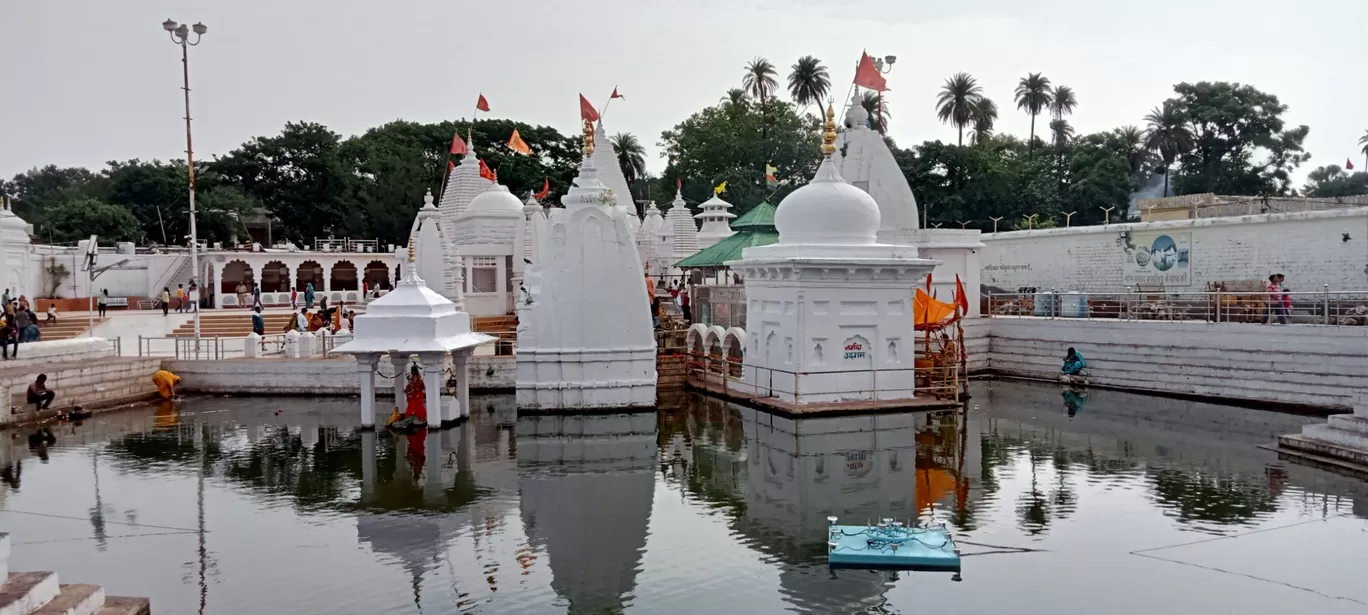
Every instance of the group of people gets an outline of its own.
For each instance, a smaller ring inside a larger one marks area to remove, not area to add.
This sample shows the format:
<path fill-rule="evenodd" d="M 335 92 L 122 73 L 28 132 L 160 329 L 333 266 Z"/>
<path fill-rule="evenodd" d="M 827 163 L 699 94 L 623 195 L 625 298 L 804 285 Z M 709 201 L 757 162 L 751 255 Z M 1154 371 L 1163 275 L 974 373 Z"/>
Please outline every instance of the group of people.
<path fill-rule="evenodd" d="M 345 304 L 340 302 L 338 306 L 329 307 L 326 296 L 320 302 L 319 307 L 314 313 L 309 311 L 312 306 L 300 308 L 293 321 L 287 322 L 284 331 L 296 330 L 302 333 L 323 330 L 334 334 L 344 328 L 348 330 L 354 330 L 355 311 L 345 310 Z M 264 319 L 259 305 L 254 307 L 253 322 L 254 331 L 260 334 L 264 334 Z"/>
<path fill-rule="evenodd" d="M 188 289 L 182 284 L 178 284 L 174 296 L 168 286 L 163 288 L 158 300 L 164 316 L 169 315 L 171 300 L 176 299 L 176 313 L 196 311 L 197 306 L 198 289 L 195 282 L 191 281 Z M 102 297 L 107 299 L 107 291 L 102 291 Z M 103 317 L 103 303 L 101 308 Z"/>
<path fill-rule="evenodd" d="M 690 294 L 689 290 L 681 280 L 671 280 L 667 285 L 666 290 L 671 300 L 679 307 L 686 322 L 692 322 Z M 656 284 L 653 278 L 647 272 L 645 279 L 650 306 L 652 319 L 654 327 L 660 327 L 661 307 L 661 299 L 656 292 Z"/>
<path fill-rule="evenodd" d="M 11 297 L 9 289 L 5 289 L 0 299 L 3 304 L 3 314 L 0 314 L 0 355 L 5 359 L 18 359 L 18 344 L 38 341 L 41 337 L 37 316 L 32 310 L 29 300 L 24 295 L 17 298 Z M 47 323 L 54 323 L 57 319 L 55 304 L 50 304 L 47 314 Z"/>

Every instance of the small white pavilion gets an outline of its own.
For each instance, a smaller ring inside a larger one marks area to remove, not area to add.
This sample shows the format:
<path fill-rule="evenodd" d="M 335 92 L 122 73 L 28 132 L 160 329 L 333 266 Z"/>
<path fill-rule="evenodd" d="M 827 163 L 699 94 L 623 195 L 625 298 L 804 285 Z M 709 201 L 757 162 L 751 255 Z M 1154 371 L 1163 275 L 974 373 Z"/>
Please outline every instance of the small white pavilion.
<path fill-rule="evenodd" d="M 416 272 L 414 243 L 410 243 L 408 263 L 404 276 L 393 291 L 372 302 L 365 313 L 356 316 L 354 338 L 334 351 L 352 355 L 356 358 L 361 397 L 361 425 L 367 429 L 375 427 L 375 377 L 382 355 L 388 355 L 389 367 L 379 370 L 393 373 L 396 406 L 402 410 L 406 407 L 404 388 L 410 364 L 416 361 L 422 371 L 426 392 L 429 429 L 437 429 L 469 416 L 469 359 L 476 347 L 495 342 L 495 337 L 471 331 L 470 315 L 458 309 L 456 304 L 428 288 Z M 457 381 L 457 398 L 453 404 L 441 397 L 448 355 L 452 358 L 453 373 Z"/>
<path fill-rule="evenodd" d="M 496 183 L 473 199 L 466 210 L 457 216 L 453 224 L 454 233 L 452 239 L 459 248 L 464 270 L 461 276 L 466 282 L 462 292 L 467 310 L 474 316 L 499 316 L 511 313 L 515 288 L 514 277 L 521 277 L 523 263 L 519 240 L 525 224 L 524 204 L 504 186 Z"/>
<path fill-rule="evenodd" d="M 701 204 L 702 211 L 693 217 L 701 222 L 701 227 L 697 234 L 697 242 L 700 251 L 711 246 L 733 234 L 730 223 L 736 216 L 728 211 L 733 205 L 717 196 L 715 196 Z"/>

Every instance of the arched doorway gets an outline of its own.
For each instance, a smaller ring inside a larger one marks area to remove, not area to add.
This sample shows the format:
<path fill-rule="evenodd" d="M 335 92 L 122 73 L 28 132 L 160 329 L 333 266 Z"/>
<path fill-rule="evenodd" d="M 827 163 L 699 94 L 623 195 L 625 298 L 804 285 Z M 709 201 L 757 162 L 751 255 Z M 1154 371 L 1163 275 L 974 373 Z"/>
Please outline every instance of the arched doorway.
<path fill-rule="evenodd" d="M 284 292 L 289 290 L 289 267 L 280 261 L 270 261 L 263 268 L 261 275 L 261 288 L 262 292 Z"/>
<path fill-rule="evenodd" d="M 335 291 L 354 291 L 359 290 L 359 283 L 357 267 L 349 261 L 344 260 L 338 262 L 333 265 L 330 271 L 330 290 Z"/>
<path fill-rule="evenodd" d="M 226 264 L 220 279 L 220 293 L 225 295 L 236 294 L 239 282 L 250 292 L 255 281 L 253 269 L 246 262 L 239 260 L 233 260 Z"/>
<path fill-rule="evenodd" d="M 364 273 L 364 280 L 368 289 L 380 289 L 389 290 L 391 287 L 389 276 L 389 267 L 384 263 L 380 261 L 372 261 L 366 265 Z"/>
<path fill-rule="evenodd" d="M 323 267 L 316 261 L 309 260 L 301 263 L 296 272 L 296 289 L 303 292 L 308 284 L 312 283 L 315 291 L 321 291 L 324 287 Z"/>

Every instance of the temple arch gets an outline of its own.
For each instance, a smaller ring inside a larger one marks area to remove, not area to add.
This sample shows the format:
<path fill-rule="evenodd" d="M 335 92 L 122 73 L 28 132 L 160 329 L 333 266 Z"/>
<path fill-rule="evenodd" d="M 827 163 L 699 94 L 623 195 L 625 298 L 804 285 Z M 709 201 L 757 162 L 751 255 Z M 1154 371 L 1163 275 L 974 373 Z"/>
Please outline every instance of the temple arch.
<path fill-rule="evenodd" d="M 226 295 L 237 293 L 237 284 L 241 283 L 250 291 L 255 281 L 253 270 L 249 264 L 241 260 L 233 260 L 224 265 L 220 279 L 220 293 Z"/>
<path fill-rule="evenodd" d="M 301 292 L 305 290 L 308 284 L 312 283 L 315 291 L 322 291 L 324 288 L 324 279 L 322 266 L 318 262 L 311 260 L 306 260 L 296 269 L 296 279 L 295 288 Z"/>
<path fill-rule="evenodd" d="M 262 267 L 261 278 L 261 292 L 288 292 L 290 284 L 290 271 L 288 266 L 280 261 L 270 261 Z"/>
<path fill-rule="evenodd" d="M 723 342 L 725 356 L 728 362 L 728 372 L 730 376 L 739 378 L 742 374 L 745 355 L 746 332 L 738 327 L 733 327 L 726 330 Z"/>
<path fill-rule="evenodd" d="M 706 353 L 705 338 L 708 331 L 708 326 L 701 323 L 695 323 L 689 327 L 686 337 L 686 343 L 689 353 L 698 355 L 702 355 Z"/>
<path fill-rule="evenodd" d="M 372 261 L 365 266 L 363 277 L 367 289 L 389 289 L 391 285 L 389 275 L 389 267 L 385 263 L 378 261 Z"/>
<path fill-rule="evenodd" d="M 334 262 L 329 273 L 329 291 L 354 291 L 359 290 L 359 281 L 357 268 L 352 262 L 345 260 Z"/>

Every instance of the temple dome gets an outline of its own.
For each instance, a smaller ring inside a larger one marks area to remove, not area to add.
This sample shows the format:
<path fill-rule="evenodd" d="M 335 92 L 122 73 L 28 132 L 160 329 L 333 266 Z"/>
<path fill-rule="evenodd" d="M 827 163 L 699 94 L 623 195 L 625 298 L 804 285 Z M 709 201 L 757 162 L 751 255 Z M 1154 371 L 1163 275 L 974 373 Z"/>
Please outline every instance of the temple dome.
<path fill-rule="evenodd" d="M 852 103 L 847 111 L 844 124 L 846 128 L 864 127 L 868 127 L 869 113 L 857 100 L 852 100 Z"/>
<path fill-rule="evenodd" d="M 844 182 L 831 159 L 827 157 L 822 162 L 813 181 L 789 194 L 779 205 L 774 218 L 781 244 L 818 244 L 859 245 L 875 243 L 881 219 L 877 203 L 867 192 Z"/>
<path fill-rule="evenodd" d="M 504 186 L 500 184 L 494 184 L 489 189 L 475 197 L 470 203 L 469 211 L 508 211 L 522 213 L 524 204 Z"/>

